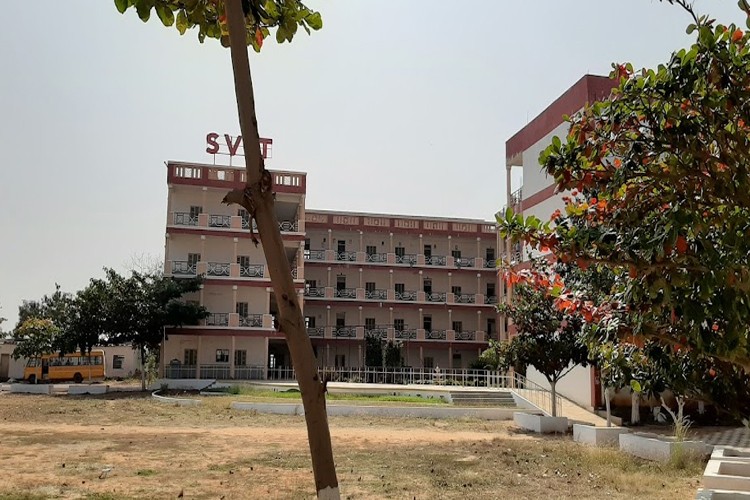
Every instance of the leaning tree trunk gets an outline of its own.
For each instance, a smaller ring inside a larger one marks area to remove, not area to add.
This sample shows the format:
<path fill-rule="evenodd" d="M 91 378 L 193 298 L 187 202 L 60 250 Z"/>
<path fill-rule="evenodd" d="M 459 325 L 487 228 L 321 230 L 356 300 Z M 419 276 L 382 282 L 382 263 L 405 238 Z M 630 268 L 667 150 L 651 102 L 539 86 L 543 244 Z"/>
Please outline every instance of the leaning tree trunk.
<path fill-rule="evenodd" d="M 286 258 L 280 231 L 274 208 L 271 175 L 265 168 L 260 151 L 259 136 L 246 39 L 247 33 L 241 0 L 226 0 L 226 14 L 228 22 L 232 62 L 241 133 L 243 137 L 247 180 L 245 190 L 235 190 L 225 197 L 225 203 L 238 203 L 249 211 L 252 217 L 256 220 L 278 308 L 279 328 L 285 335 L 301 393 L 304 408 L 315 483 L 318 498 L 339 499 L 339 493 L 326 410 L 325 384 L 319 377 L 311 342 L 306 332 L 304 320 L 288 262 Z"/>

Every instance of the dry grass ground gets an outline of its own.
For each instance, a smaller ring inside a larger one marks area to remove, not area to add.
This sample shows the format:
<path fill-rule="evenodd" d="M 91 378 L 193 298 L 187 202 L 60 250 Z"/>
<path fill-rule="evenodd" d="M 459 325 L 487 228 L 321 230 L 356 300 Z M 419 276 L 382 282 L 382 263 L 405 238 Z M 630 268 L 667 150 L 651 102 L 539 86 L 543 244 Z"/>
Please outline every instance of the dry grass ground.
<path fill-rule="evenodd" d="M 60 397 L 0 394 L 0 499 L 75 498 L 100 499 L 133 498 L 175 498 L 182 490 L 185 498 L 221 499 L 284 498 L 311 498 L 314 493 L 303 418 L 260 415 L 228 409 L 229 398 L 207 398 L 203 407 L 182 408 L 158 403 L 141 394 L 110 395 L 106 397 Z M 684 470 L 629 458 L 614 450 L 591 449 L 572 443 L 570 437 L 537 438 L 516 432 L 511 423 L 476 421 L 440 421 L 415 419 L 331 418 L 331 427 L 343 497 L 361 499 L 384 498 L 430 499 L 443 498 L 483 499 L 570 498 L 631 498 L 668 499 L 693 497 L 699 484 L 702 464 L 692 464 Z M 104 468 L 113 469 L 103 477 Z"/>

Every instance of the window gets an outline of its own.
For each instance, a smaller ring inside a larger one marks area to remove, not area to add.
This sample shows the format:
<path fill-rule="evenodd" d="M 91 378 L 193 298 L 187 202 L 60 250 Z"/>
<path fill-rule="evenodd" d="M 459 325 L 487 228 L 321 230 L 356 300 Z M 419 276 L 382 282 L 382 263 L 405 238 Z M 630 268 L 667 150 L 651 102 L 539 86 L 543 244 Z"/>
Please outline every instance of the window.
<path fill-rule="evenodd" d="M 309 238 L 306 238 L 304 242 L 304 250 L 310 251 L 309 250 L 311 249 L 311 242 Z"/>
<path fill-rule="evenodd" d="M 305 285 L 306 290 L 314 289 L 317 288 L 317 284 L 316 280 L 306 280 Z"/>
<path fill-rule="evenodd" d="M 375 323 L 375 318 L 365 318 L 365 329 L 366 331 L 373 330 L 376 328 Z"/>
<path fill-rule="evenodd" d="M 427 278 L 425 278 L 423 284 L 423 291 L 428 294 L 432 294 L 432 283 L 431 279 Z"/>
<path fill-rule="evenodd" d="M 249 309 L 248 304 L 247 302 L 239 302 L 237 303 L 236 304 L 236 313 L 241 317 L 247 317 L 249 313 Z"/>
<path fill-rule="evenodd" d="M 342 253 L 346 251 L 346 241 L 344 240 L 338 240 L 337 243 L 337 247 L 338 253 Z"/>
<path fill-rule="evenodd" d="M 371 293 L 375 291 L 376 286 L 375 282 L 366 282 L 365 285 L 365 291 Z"/>
<path fill-rule="evenodd" d="M 495 283 L 488 283 L 486 286 L 486 297 L 491 297 L 496 296 L 496 287 Z"/>
<path fill-rule="evenodd" d="M 459 250 L 453 250 L 451 253 L 454 259 L 461 259 L 461 251 Z"/>
<path fill-rule="evenodd" d="M 316 325 L 315 319 L 317 319 L 313 316 L 306 316 L 305 318 L 305 322 L 306 328 L 315 328 L 315 323 Z"/>
<path fill-rule="evenodd" d="M 235 366 L 246 366 L 247 362 L 247 351 L 245 350 L 236 350 L 234 353 L 234 362 Z"/>
<path fill-rule="evenodd" d="M 455 333 L 460 333 L 463 331 L 462 328 L 462 321 L 453 321 L 452 324 L 453 329 Z"/>
<path fill-rule="evenodd" d="M 240 267 L 245 268 L 249 267 L 250 265 L 250 257 L 245 255 L 240 255 L 238 256 L 237 257 L 237 263 Z"/>
<path fill-rule="evenodd" d="M 217 349 L 216 352 L 216 362 L 219 363 L 228 363 L 229 361 L 229 350 L 227 349 Z"/>
<path fill-rule="evenodd" d="M 201 206 L 191 206 L 189 212 L 191 218 L 195 217 L 196 219 L 203 211 Z"/>
<path fill-rule="evenodd" d="M 377 249 L 375 245 L 367 245 L 366 248 L 366 254 L 369 255 L 373 255 L 377 253 Z"/>
<path fill-rule="evenodd" d="M 496 260 L 495 253 L 495 249 L 489 246 L 486 250 L 486 261 L 490 262 L 494 262 Z"/>
<path fill-rule="evenodd" d="M 432 246 L 428 244 L 427 244 L 423 246 L 423 249 L 425 257 L 427 258 L 431 257 L 431 254 Z"/>
<path fill-rule="evenodd" d="M 459 286 L 452 286 L 451 290 L 454 295 L 461 295 L 461 287 Z"/>
<path fill-rule="evenodd" d="M 432 369 L 434 366 L 434 358 L 432 357 L 424 357 L 423 362 L 423 367 L 427 369 Z"/>
<path fill-rule="evenodd" d="M 423 318 L 423 329 L 427 331 L 432 331 L 432 319 L 430 315 L 425 315 Z"/>
<path fill-rule="evenodd" d="M 196 266 L 199 261 L 200 261 L 201 257 L 202 256 L 198 253 L 189 253 L 188 256 L 188 265 L 191 266 Z"/>
<path fill-rule="evenodd" d="M 398 294 L 403 294 L 405 291 L 405 284 L 401 283 L 397 283 L 393 286 L 395 287 L 395 292 Z"/>
<path fill-rule="evenodd" d="M 404 319 L 394 319 L 394 329 L 397 331 L 401 331 L 405 330 L 405 324 Z"/>
<path fill-rule="evenodd" d="M 344 276 L 337 276 L 337 280 L 336 287 L 337 290 L 342 290 L 346 288 L 346 277 Z"/>
<path fill-rule="evenodd" d="M 452 368 L 462 368 L 461 358 L 462 358 L 461 354 L 459 353 L 454 353 L 452 357 Z"/>
<path fill-rule="evenodd" d="M 336 327 L 337 329 L 344 328 L 345 326 L 345 313 L 337 313 L 336 316 Z"/>
<path fill-rule="evenodd" d="M 335 354 L 335 367 L 345 367 L 345 355 L 341 354 L 337 354 L 336 356 Z"/>
<path fill-rule="evenodd" d="M 494 335 L 496 332 L 496 322 L 495 318 L 488 318 L 486 324 L 487 325 L 486 332 L 488 336 Z"/>
<path fill-rule="evenodd" d="M 114 355 L 113 358 L 113 369 L 123 369 L 124 361 L 124 356 L 120 355 Z M 78 361 L 76 358 L 76 362 Z"/>
<path fill-rule="evenodd" d="M 405 254 L 405 248 L 401 246 L 396 246 L 394 252 L 397 257 L 403 257 Z"/>
<path fill-rule="evenodd" d="M 195 349 L 185 349 L 184 352 L 184 364 L 187 365 L 197 365 L 197 350 Z"/>

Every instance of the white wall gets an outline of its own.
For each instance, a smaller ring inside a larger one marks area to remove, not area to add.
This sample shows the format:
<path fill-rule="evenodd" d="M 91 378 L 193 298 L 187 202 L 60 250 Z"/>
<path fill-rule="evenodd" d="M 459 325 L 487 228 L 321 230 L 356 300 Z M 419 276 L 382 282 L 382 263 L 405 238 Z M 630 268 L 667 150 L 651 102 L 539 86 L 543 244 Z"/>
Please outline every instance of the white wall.
<path fill-rule="evenodd" d="M 591 370 L 594 368 L 577 365 L 566 375 L 558 382 L 556 387 L 557 393 L 587 408 L 592 408 L 591 393 Z M 531 365 L 527 370 L 526 377 L 530 380 L 549 390 L 549 384 L 544 376 Z"/>
<path fill-rule="evenodd" d="M 557 127 L 551 132 L 523 152 L 523 196 L 526 198 L 542 190 L 552 184 L 554 180 L 541 170 L 541 166 L 538 161 L 540 153 L 550 145 L 554 136 L 558 136 L 563 140 L 567 135 L 569 127 L 569 123 L 565 122 Z"/>

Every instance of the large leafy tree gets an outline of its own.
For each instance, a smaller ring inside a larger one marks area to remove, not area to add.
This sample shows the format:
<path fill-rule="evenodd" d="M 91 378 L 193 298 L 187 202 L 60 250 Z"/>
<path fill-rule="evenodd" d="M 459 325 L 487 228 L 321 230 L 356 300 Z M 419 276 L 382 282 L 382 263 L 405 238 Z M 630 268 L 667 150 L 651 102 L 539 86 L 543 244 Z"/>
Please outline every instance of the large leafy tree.
<path fill-rule="evenodd" d="M 133 6 L 142 20 L 147 21 L 153 10 L 165 26 L 175 25 L 181 34 L 192 28 L 196 28 L 201 43 L 206 37 L 219 39 L 223 46 L 230 46 L 241 133 L 246 145 L 257 143 L 258 147 L 245 147 L 246 188 L 228 193 L 224 202 L 242 205 L 256 220 L 279 310 L 279 329 L 285 334 L 302 396 L 316 488 L 319 497 L 338 498 L 339 494 L 325 404 L 326 385 L 318 374 L 313 348 L 305 329 L 304 320 L 288 262 L 286 258 L 274 207 L 272 176 L 266 169 L 260 151 L 258 126 L 247 46 L 251 45 L 258 52 L 273 28 L 277 42 L 291 41 L 300 26 L 307 31 L 321 29 L 322 23 L 320 14 L 308 8 L 299 0 L 115 0 L 116 7 L 122 13 Z"/>
<path fill-rule="evenodd" d="M 612 76 L 620 82 L 609 99 L 590 105 L 570 119 L 570 131 L 566 139 L 555 138 L 539 159 L 545 171 L 555 179 L 557 191 L 569 191 L 564 212 L 554 215 L 554 226 L 532 217 L 523 218 L 509 212 L 498 217 L 501 233 L 539 248 L 548 247 L 560 261 L 607 266 L 619 279 L 602 302 L 584 301 L 576 289 L 564 290 L 559 299 L 564 306 L 584 311 L 595 334 L 603 339 L 636 337 L 653 340 L 664 346 L 678 345 L 711 359 L 714 365 L 729 363 L 746 371 L 750 366 L 750 132 L 750 36 L 735 25 L 723 26 L 708 18 L 696 16 L 688 31 L 695 34 L 695 44 L 673 54 L 668 63 L 635 73 L 629 64 L 616 65 Z"/>
<path fill-rule="evenodd" d="M 550 286 L 560 286 L 560 278 L 547 265 L 543 258 L 535 264 L 534 268 L 513 276 L 516 285 L 513 298 L 510 303 L 500 305 L 498 310 L 512 319 L 516 329 L 516 334 L 510 341 L 504 353 L 503 367 L 516 366 L 534 366 L 548 381 L 552 395 L 552 415 L 556 416 L 556 384 L 577 365 L 586 365 L 588 361 L 588 350 L 580 335 L 582 324 L 579 315 L 567 313 L 557 305 L 555 299 L 547 292 Z"/>
<path fill-rule="evenodd" d="M 50 295 L 45 295 L 39 300 L 23 301 L 18 310 L 18 321 L 14 331 L 14 339 L 19 336 L 18 330 L 30 319 L 40 319 L 49 320 L 54 327 L 55 333 L 47 353 L 55 351 L 63 353 L 75 350 L 76 346 L 75 331 L 72 320 L 74 315 L 75 301 L 73 295 L 62 290 L 59 284 L 55 284 L 55 291 Z"/>
<path fill-rule="evenodd" d="M 24 357 L 33 359 L 38 358 L 45 354 L 52 352 L 56 345 L 59 334 L 59 330 L 52 320 L 46 318 L 32 317 L 27 319 L 14 330 L 13 338 L 16 345 L 12 353 L 13 359 L 18 359 Z"/>

